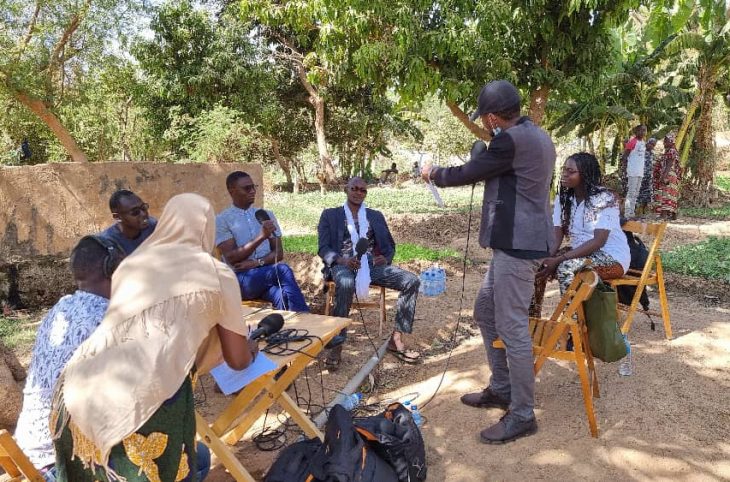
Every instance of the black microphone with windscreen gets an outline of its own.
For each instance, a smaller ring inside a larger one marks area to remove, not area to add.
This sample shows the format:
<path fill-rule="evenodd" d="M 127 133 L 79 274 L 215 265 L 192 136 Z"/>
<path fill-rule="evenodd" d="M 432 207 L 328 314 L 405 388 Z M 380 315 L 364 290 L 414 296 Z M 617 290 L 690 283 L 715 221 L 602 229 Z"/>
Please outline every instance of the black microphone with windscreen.
<path fill-rule="evenodd" d="M 254 215 L 256 220 L 261 224 L 263 224 L 263 222 L 271 220 L 271 218 L 267 212 L 267 211 L 261 208 L 261 209 L 256 210 Z M 272 235 L 272 236 L 277 237 L 276 230 Z"/>
<path fill-rule="evenodd" d="M 272 313 L 263 318 L 258 324 L 256 329 L 248 335 L 249 340 L 257 340 L 271 335 L 280 331 L 284 324 L 284 319 L 282 315 L 277 313 Z"/>
<path fill-rule="evenodd" d="M 258 222 L 262 223 L 271 219 L 267 212 L 263 209 L 258 209 L 255 213 L 255 217 Z"/>
<path fill-rule="evenodd" d="M 355 248 L 356 255 L 358 259 L 367 252 L 367 251 L 369 247 L 369 241 L 366 237 L 361 237 L 357 242 Z"/>

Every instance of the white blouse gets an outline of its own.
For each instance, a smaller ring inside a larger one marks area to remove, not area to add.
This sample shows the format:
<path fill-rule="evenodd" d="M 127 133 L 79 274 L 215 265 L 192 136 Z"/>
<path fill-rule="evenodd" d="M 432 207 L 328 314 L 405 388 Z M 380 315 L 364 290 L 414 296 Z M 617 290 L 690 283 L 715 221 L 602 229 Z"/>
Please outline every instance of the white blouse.
<path fill-rule="evenodd" d="M 572 205 L 569 236 L 573 250 L 594 238 L 594 229 L 610 230 L 609 236 L 601 251 L 611 256 L 623 266 L 624 273 L 628 270 L 631 258 L 630 252 L 626 236 L 621 229 L 619 208 L 617 203 L 610 203 L 614 195 L 605 191 L 594 195 L 591 199 L 592 208 L 586 213 L 584 201 L 577 205 L 575 197 L 571 198 Z M 553 223 L 556 227 L 561 227 L 561 205 L 557 197 L 554 204 Z"/>

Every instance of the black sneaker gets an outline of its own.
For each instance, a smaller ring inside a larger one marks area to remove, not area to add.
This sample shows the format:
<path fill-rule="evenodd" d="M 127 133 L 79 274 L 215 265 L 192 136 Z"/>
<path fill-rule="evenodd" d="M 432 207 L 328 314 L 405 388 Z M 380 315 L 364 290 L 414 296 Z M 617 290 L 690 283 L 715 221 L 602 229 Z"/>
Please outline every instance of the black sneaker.
<path fill-rule="evenodd" d="M 498 395 L 491 391 L 489 386 L 482 391 L 463 395 L 460 399 L 463 404 L 470 406 L 480 408 L 499 408 L 504 410 L 508 410 L 510 403 L 510 399 Z"/>
<path fill-rule="evenodd" d="M 499 422 L 481 431 L 480 436 L 481 442 L 488 444 L 504 444 L 537 433 L 538 429 L 536 421 L 534 417 L 529 420 L 522 420 L 515 417 L 508 411 L 500 420 Z"/>

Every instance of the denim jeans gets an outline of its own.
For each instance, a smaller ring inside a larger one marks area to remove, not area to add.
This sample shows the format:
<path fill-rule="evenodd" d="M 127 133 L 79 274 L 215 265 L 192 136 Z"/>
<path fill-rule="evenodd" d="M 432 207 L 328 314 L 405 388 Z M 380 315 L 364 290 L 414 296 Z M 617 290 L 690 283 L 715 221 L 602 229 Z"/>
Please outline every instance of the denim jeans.
<path fill-rule="evenodd" d="M 272 264 L 236 273 L 239 283 L 243 300 L 262 299 L 271 302 L 276 309 L 300 312 L 308 312 L 309 308 L 290 267 L 283 263 Z"/>

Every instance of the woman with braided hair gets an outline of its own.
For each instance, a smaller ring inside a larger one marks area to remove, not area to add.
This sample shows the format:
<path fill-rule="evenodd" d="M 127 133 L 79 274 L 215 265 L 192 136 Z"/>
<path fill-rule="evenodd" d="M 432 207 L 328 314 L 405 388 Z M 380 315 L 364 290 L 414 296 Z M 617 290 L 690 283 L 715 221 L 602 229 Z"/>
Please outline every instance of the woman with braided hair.
<path fill-rule="evenodd" d="M 560 186 L 554 207 L 553 220 L 555 241 L 550 256 L 544 260 L 542 269 L 538 273 L 536 278 L 544 283 L 548 278 L 557 277 L 562 294 L 574 279 L 575 272 L 581 267 L 586 259 L 591 260 L 591 266 L 602 279 L 614 279 L 623 276 L 629 267 L 630 253 L 626 237 L 621 228 L 619 206 L 619 200 L 616 194 L 601 185 L 601 172 L 597 159 L 591 154 L 582 152 L 569 156 L 562 169 Z M 569 238 L 570 246 L 559 249 L 565 237 Z"/>

